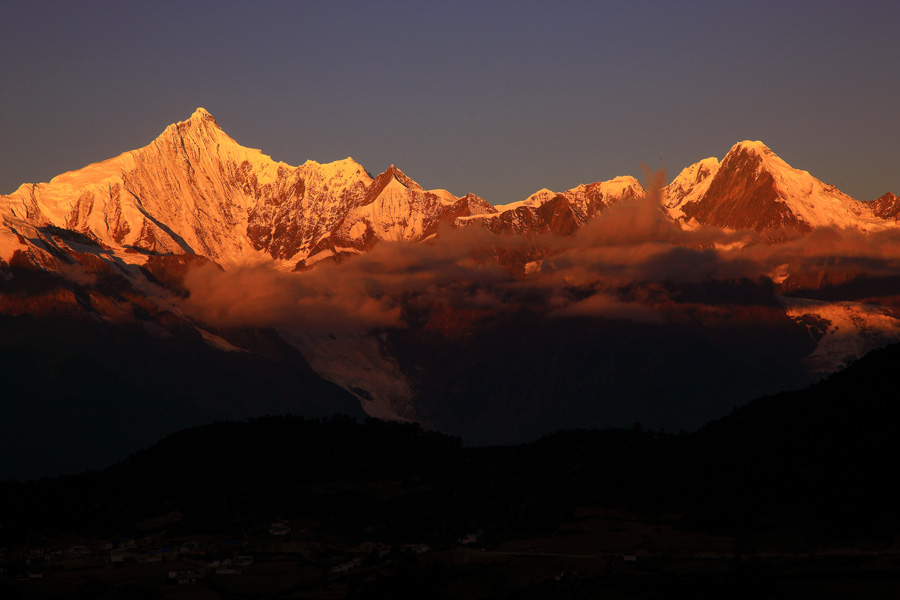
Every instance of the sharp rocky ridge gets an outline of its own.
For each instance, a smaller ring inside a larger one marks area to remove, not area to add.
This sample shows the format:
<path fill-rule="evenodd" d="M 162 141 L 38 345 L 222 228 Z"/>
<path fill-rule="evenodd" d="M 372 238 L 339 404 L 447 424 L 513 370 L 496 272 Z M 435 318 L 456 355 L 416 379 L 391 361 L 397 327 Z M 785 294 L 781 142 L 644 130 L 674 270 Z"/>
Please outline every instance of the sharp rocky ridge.
<path fill-rule="evenodd" d="M 56 177 L 46 183 L 24 184 L 11 194 L 0 197 L 0 214 L 3 220 L 2 259 L 8 263 L 17 251 L 36 264 L 47 264 L 47 242 L 35 228 L 52 226 L 80 233 L 110 249 L 123 263 L 140 264 L 153 254 L 197 254 L 227 267 L 277 261 L 282 268 L 307 267 L 320 260 L 364 252 L 380 241 L 420 241 L 435 236 L 440 226 L 463 227 L 479 222 L 492 230 L 514 232 L 559 230 L 558 218 L 544 207 L 548 199 L 537 194 L 519 205 L 496 207 L 472 193 L 459 198 L 444 190 L 425 190 L 395 166 L 374 178 L 353 158 L 322 164 L 311 160 L 297 167 L 273 160 L 259 150 L 243 147 L 226 134 L 208 111 L 200 107 L 189 119 L 169 126 L 149 145 Z M 564 210 L 578 226 L 607 206 L 626 197 L 644 194 L 638 182 L 626 177 L 623 183 L 593 184 L 565 192 Z"/>
<path fill-rule="evenodd" d="M 433 237 L 442 225 L 457 228 L 478 225 L 493 232 L 519 234 L 572 233 L 616 203 L 645 197 L 647 191 L 630 175 L 579 186 L 559 193 L 544 189 L 519 202 L 495 206 L 472 193 L 459 198 L 444 190 L 426 190 L 394 166 L 374 178 L 352 157 L 323 165 L 311 160 L 297 167 L 273 160 L 259 150 L 243 147 L 226 134 L 208 111 L 199 107 L 189 119 L 170 125 L 149 145 L 37 184 L 24 184 L 10 195 L 0 196 L 0 258 L 8 263 L 16 252 L 30 256 L 34 263 L 48 263 L 46 243 L 34 227 L 52 226 L 80 233 L 110 249 L 121 262 L 140 265 L 151 254 L 197 254 L 228 267 L 276 260 L 282 268 L 305 268 L 325 258 L 335 258 L 364 252 L 380 241 L 420 241 Z M 804 172 L 791 167 L 760 142 L 740 142 L 720 161 L 710 157 L 686 168 L 661 192 L 661 209 L 686 228 L 704 225 L 761 231 L 806 230 L 823 225 L 870 230 L 896 226 L 900 204 L 891 193 L 871 203 L 858 201 Z"/>
<path fill-rule="evenodd" d="M 865 202 L 854 199 L 836 188 L 817 179 L 808 172 L 791 167 L 760 141 L 743 141 L 733 146 L 721 162 L 714 157 L 705 159 L 686 168 L 665 188 L 663 203 L 668 214 L 686 227 L 708 225 L 731 229 L 749 229 L 767 233 L 773 238 L 793 232 L 806 232 L 819 227 L 853 228 L 862 231 L 874 231 L 894 226 L 900 207 L 891 193 L 873 202 Z"/>

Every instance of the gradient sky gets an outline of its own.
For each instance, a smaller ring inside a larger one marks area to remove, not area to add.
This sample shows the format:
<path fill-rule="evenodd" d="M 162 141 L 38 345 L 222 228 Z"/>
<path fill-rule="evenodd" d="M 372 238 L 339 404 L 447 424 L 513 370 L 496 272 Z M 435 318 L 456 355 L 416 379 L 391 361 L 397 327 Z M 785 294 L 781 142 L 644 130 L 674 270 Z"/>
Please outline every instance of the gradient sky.
<path fill-rule="evenodd" d="M 0 194 L 147 144 L 170 123 L 187 118 L 199 105 L 208 109 L 235 140 L 295 166 L 310 158 L 324 163 L 351 155 L 375 175 L 394 163 L 426 188 L 445 188 L 459 196 L 471 191 L 496 204 L 520 200 L 543 186 L 557 191 L 623 174 L 642 176 L 640 162 L 667 169 L 670 180 L 682 168 L 707 156 L 723 157 L 734 143 L 744 139 L 761 139 L 788 162 L 864 201 L 900 187 L 900 1 L 654 2 L 204 2 L 55 2 L 3 0 L 0 14 Z"/>

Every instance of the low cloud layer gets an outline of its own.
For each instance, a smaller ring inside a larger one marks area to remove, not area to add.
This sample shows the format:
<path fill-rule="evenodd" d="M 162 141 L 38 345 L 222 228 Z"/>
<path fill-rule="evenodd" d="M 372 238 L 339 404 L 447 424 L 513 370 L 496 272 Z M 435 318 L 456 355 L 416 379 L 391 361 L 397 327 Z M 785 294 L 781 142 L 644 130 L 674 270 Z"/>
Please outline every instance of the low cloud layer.
<path fill-rule="evenodd" d="M 608 294 L 600 292 L 583 299 L 573 302 L 560 309 L 550 312 L 548 316 L 552 318 L 577 317 L 600 317 L 610 319 L 631 321 L 639 323 L 661 323 L 665 321 L 662 314 L 643 304 L 635 302 L 624 302 Z"/>
<path fill-rule="evenodd" d="M 686 283 L 747 278 L 754 281 L 776 273 L 802 273 L 841 268 L 878 277 L 900 273 L 900 231 L 868 233 L 823 228 L 782 243 L 770 243 L 752 231 L 727 232 L 713 227 L 685 231 L 669 220 L 659 207 L 659 184 L 665 177 L 657 174 L 645 199 L 616 204 L 571 237 L 540 236 L 533 238 L 495 235 L 476 227 L 459 230 L 446 229 L 428 243 L 380 243 L 369 253 L 338 264 L 321 264 L 304 273 L 286 273 L 264 266 L 223 271 L 209 265 L 189 272 L 184 283 L 191 295 L 180 304 L 187 313 L 215 326 L 258 326 L 327 333 L 404 325 L 403 308 L 412 299 L 424 305 L 443 305 L 458 309 L 514 310 L 523 305 L 542 307 L 552 317 L 595 316 L 649 323 L 661 322 L 664 318 L 652 306 L 624 298 L 618 290 L 633 283 Z M 511 270 L 498 265 L 496 257 L 533 257 L 536 253 L 544 256 L 529 274 L 514 276 Z"/>
<path fill-rule="evenodd" d="M 514 281 L 513 276 L 497 265 L 477 258 L 479 251 L 498 239 L 491 234 L 479 229 L 446 231 L 437 241 L 421 244 L 382 242 L 367 254 L 352 258 L 340 264 L 324 263 L 309 271 L 298 273 L 281 272 L 264 265 L 223 271 L 211 265 L 190 271 L 184 282 L 191 295 L 180 305 L 188 313 L 216 326 L 259 326 L 284 328 L 290 330 L 325 332 L 343 332 L 402 325 L 401 310 L 404 299 L 414 296 L 425 302 L 442 303 L 458 307 L 498 309 L 504 305 L 502 287 Z"/>

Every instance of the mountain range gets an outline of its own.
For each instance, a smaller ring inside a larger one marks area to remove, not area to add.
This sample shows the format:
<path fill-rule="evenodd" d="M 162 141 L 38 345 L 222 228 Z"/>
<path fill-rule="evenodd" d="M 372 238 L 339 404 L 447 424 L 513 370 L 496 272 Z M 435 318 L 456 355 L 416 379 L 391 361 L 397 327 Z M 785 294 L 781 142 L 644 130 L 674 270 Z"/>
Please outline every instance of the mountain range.
<path fill-rule="evenodd" d="M 13 382 L 3 404 L 5 450 L 30 448 L 28 457 L 5 460 L 0 475 L 27 476 L 96 464 L 185 426 L 220 418 L 291 412 L 321 416 L 333 410 L 423 423 L 477 443 L 525 441 L 562 426 L 646 424 L 690 429 L 760 394 L 803 386 L 900 337 L 899 302 L 900 200 L 891 193 L 865 203 L 787 164 L 760 141 L 737 142 L 721 160 L 708 157 L 684 169 L 667 186 L 659 173 L 643 185 L 631 175 L 577 186 L 559 193 L 544 189 L 509 205 L 495 205 L 472 193 L 458 198 L 444 189 L 426 190 L 395 166 L 374 177 L 353 159 L 294 167 L 238 144 L 224 132 L 210 113 L 201 108 L 144 147 L 0 197 L 0 346 L 4 353 L 2 380 Z M 81 455 L 65 465 L 59 448 L 80 449 Z"/>
<path fill-rule="evenodd" d="M 435 235 L 441 222 L 459 228 L 478 224 L 495 233 L 536 234 L 546 232 L 570 234 L 619 201 L 644 197 L 647 193 L 635 178 L 627 176 L 575 187 L 559 194 L 543 188 L 522 201 L 496 207 L 472 193 L 459 198 L 442 189 L 427 191 L 394 166 L 374 178 L 352 158 L 321 165 L 311 160 L 296 168 L 273 160 L 259 151 L 242 147 L 223 131 L 210 113 L 201 107 L 187 120 L 171 125 L 149 145 L 39 184 L 24 184 L 10 195 L 0 197 L 0 211 L 4 224 L 2 255 L 6 262 L 19 249 L 41 264 L 41 249 L 30 227 L 50 225 L 81 233 L 114 250 L 126 264 L 134 254 L 197 254 L 224 265 L 248 265 L 269 259 L 299 266 L 332 256 L 364 252 L 380 241 L 420 241 Z M 790 167 L 762 143 L 745 141 L 734 145 L 721 162 L 710 157 L 685 168 L 658 196 L 662 207 L 673 219 L 687 226 L 705 225 L 770 232 L 786 230 L 807 231 L 820 226 L 851 227 L 868 232 L 896 225 L 900 210 L 897 197 L 889 193 L 873 202 L 860 202 L 804 172 Z"/>

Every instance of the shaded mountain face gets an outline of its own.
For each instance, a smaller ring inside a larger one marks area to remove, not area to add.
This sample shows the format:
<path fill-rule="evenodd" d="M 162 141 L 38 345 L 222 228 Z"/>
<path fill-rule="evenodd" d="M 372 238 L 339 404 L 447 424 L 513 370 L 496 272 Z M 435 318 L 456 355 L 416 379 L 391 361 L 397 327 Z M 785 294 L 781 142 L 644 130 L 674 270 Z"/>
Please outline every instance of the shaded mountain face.
<path fill-rule="evenodd" d="M 861 202 L 814 178 L 809 173 L 792 168 L 761 142 L 746 141 L 735 145 L 720 163 L 713 157 L 686 168 L 665 190 L 664 203 L 671 217 L 690 223 L 736 229 L 748 229 L 767 233 L 770 238 L 809 231 L 818 227 L 852 228 L 865 231 L 885 228 L 889 210 L 872 203 Z"/>
<path fill-rule="evenodd" d="M 632 288 L 629 295 L 653 296 L 658 318 L 604 318 L 587 314 L 564 317 L 547 311 L 541 302 L 504 312 L 462 311 L 432 304 L 410 307 L 411 326 L 389 330 L 387 344 L 417 396 L 428 401 L 416 403 L 416 419 L 477 444 L 524 442 L 561 427 L 575 428 L 594 423 L 626 428 L 639 421 L 646 427 L 689 430 L 763 393 L 804 386 L 813 380 L 802 361 L 817 345 L 805 326 L 788 316 L 770 288 L 747 282 Z"/>
<path fill-rule="evenodd" d="M 454 224 L 459 227 L 477 224 L 495 233 L 529 234 L 550 233 L 561 235 L 572 234 L 610 206 L 624 200 L 636 200 L 644 197 L 646 190 L 632 177 L 618 177 L 610 181 L 582 185 L 559 194 L 546 189 L 536 192 L 524 201 L 498 206 L 488 213 L 464 215 Z"/>
<path fill-rule="evenodd" d="M 10 281 L 0 279 L 0 380 L 4 381 L 0 415 L 0 478 L 44 476 L 103 467 L 180 428 L 218 420 L 287 413 L 327 416 L 337 413 L 364 415 L 357 402 L 349 393 L 317 376 L 297 349 L 285 343 L 274 330 L 253 329 L 213 332 L 203 328 L 135 288 L 129 279 L 98 262 L 96 271 L 82 271 L 80 283 L 50 272 L 12 264 Z M 178 287 L 179 272 L 186 267 L 184 259 L 171 255 L 148 260 L 149 277 Z"/>
<path fill-rule="evenodd" d="M 883 219 L 892 219 L 896 222 L 900 217 L 900 197 L 889 192 L 871 202 L 872 209 L 875 215 Z"/>
<path fill-rule="evenodd" d="M 379 241 L 412 242 L 424 240 L 436 235 L 441 223 L 451 224 L 458 217 L 477 211 L 493 210 L 486 202 L 474 195 L 469 195 L 458 199 L 443 190 L 427 191 L 391 164 L 391 167 L 372 181 L 360 202 L 350 207 L 327 235 L 319 240 L 309 253 L 310 257 L 302 262 L 304 267 L 316 261 L 343 253 L 357 254 L 367 252 Z"/>
<path fill-rule="evenodd" d="M 697 201 L 685 203 L 682 209 L 686 217 L 700 223 L 736 229 L 748 229 L 767 230 L 785 228 L 809 230 L 809 225 L 799 219 L 779 197 L 779 191 L 772 173 L 764 168 L 763 163 L 766 150 L 756 146 L 741 146 L 733 149 L 725 158 L 710 183 L 705 195 Z"/>
<path fill-rule="evenodd" d="M 170 126 L 148 146 L 0 197 L 0 335 L 10 356 L 7 376 L 21 375 L 6 425 L 11 433 L 39 425 L 43 414 L 58 414 L 56 436 L 74 412 L 105 414 L 173 428 L 217 416 L 290 412 L 312 415 L 354 411 L 386 419 L 415 420 L 479 443 L 524 441 L 563 426 L 632 424 L 674 429 L 694 427 L 757 395 L 806 384 L 900 337 L 895 195 L 864 204 L 789 166 L 760 142 L 740 142 L 720 161 L 711 157 L 686 168 L 665 188 L 626 176 L 556 192 L 544 189 L 517 203 L 495 206 L 472 193 L 459 198 L 444 190 L 426 190 L 394 165 L 374 178 L 353 159 L 288 166 L 231 140 L 209 113 L 200 108 L 187 120 Z M 45 388 L 28 383 L 48 376 Z"/>
<path fill-rule="evenodd" d="M 555 547 L 587 522 L 576 507 L 602 507 L 650 515 L 675 515 L 680 530 L 736 537 L 717 549 L 724 550 L 722 560 L 731 563 L 736 540 L 748 553 L 789 552 L 794 562 L 798 552 L 867 547 L 889 548 L 899 529 L 893 483 L 876 457 L 896 455 L 900 441 L 900 406 L 890 393 L 900 346 L 894 345 L 870 354 L 844 371 L 806 389 L 758 399 L 691 434 L 674 435 L 634 428 L 597 431 L 581 427 L 515 447 L 460 448 L 459 440 L 414 425 L 367 420 L 364 425 L 345 418 L 314 420 L 277 416 L 237 422 L 220 422 L 179 432 L 101 472 L 34 483 L 0 483 L 0 509 L 6 517 L 1 539 L 13 553 L 28 554 L 36 531 L 62 545 L 77 539 L 108 539 L 129 531 L 165 538 L 237 538 L 283 518 L 304 522 L 304 529 L 357 549 L 363 541 L 390 544 L 406 538 L 451 547 L 468 531 L 483 529 L 483 545 L 500 544 L 511 539 L 552 540 Z M 577 537 L 578 548 L 609 548 L 610 536 Z M 699 537 L 690 536 L 677 542 L 678 552 L 697 551 Z M 645 551 L 667 554 L 676 546 L 648 544 Z M 637 536 L 621 539 L 622 551 L 633 550 Z M 311 456 L 300 468 L 285 468 L 286 462 Z M 825 564 L 829 585 L 834 584 L 833 560 Z M 72 585 L 80 585 L 85 577 L 71 577 Z M 330 560 L 347 560 L 338 552 Z"/>

